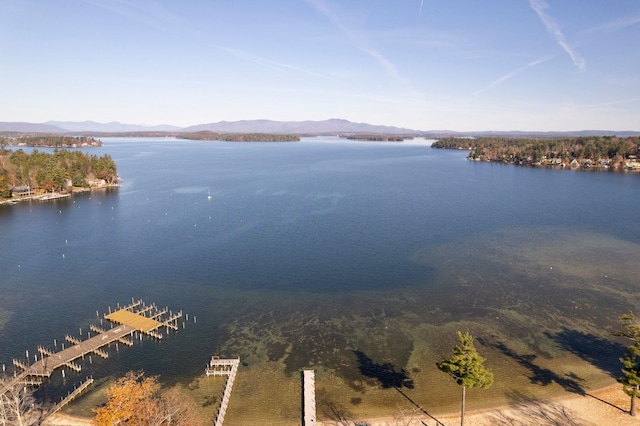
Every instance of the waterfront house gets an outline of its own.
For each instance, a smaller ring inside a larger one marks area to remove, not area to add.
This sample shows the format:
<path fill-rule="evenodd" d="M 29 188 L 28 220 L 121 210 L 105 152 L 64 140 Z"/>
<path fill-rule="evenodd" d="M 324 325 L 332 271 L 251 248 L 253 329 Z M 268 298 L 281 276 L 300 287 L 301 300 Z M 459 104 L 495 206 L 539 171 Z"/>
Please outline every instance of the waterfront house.
<path fill-rule="evenodd" d="M 12 188 L 11 189 L 11 197 L 17 197 L 32 196 L 34 195 L 34 191 L 32 191 L 29 185 L 22 185 L 20 186 L 16 186 Z"/>

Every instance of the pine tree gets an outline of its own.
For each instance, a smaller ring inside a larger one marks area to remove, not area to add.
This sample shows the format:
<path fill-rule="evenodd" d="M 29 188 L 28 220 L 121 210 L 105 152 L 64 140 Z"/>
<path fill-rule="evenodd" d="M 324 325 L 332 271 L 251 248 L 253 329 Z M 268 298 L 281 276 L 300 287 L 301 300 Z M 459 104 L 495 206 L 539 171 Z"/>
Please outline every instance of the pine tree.
<path fill-rule="evenodd" d="M 631 340 L 631 344 L 627 349 L 624 356 L 619 359 L 623 366 L 621 371 L 623 375 L 617 379 L 623 386 L 623 391 L 631 398 L 629 414 L 635 417 L 635 398 L 640 396 L 640 325 L 635 320 L 635 315 L 631 312 L 620 316 L 620 321 L 623 331 L 612 333 L 617 336 L 625 337 Z"/>
<path fill-rule="evenodd" d="M 464 333 L 456 331 L 460 344 L 455 346 L 453 350 L 453 355 L 448 359 L 443 357 L 442 361 L 435 363 L 440 370 L 452 376 L 458 385 L 462 386 L 461 426 L 464 426 L 464 421 L 466 393 L 466 388 L 487 388 L 491 386 L 493 382 L 493 374 L 490 369 L 483 366 L 485 359 L 478 354 L 473 343 L 473 337 L 467 332 Z"/>

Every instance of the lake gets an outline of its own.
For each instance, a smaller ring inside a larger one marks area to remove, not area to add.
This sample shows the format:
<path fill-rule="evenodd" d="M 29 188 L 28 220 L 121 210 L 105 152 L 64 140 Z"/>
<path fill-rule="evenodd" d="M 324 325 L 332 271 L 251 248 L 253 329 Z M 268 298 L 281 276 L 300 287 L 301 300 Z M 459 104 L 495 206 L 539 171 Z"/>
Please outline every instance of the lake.
<path fill-rule="evenodd" d="M 614 383 L 624 347 L 609 334 L 618 327 L 618 316 L 640 306 L 640 227 L 636 226 L 640 204 L 637 174 L 540 169 L 466 161 L 466 152 L 431 149 L 427 140 L 404 143 L 357 142 L 323 136 L 294 143 L 237 143 L 159 139 L 106 138 L 91 154 L 111 154 L 123 182 L 119 189 L 74 195 L 71 200 L 0 207 L 0 290 L 0 360 L 10 374 L 11 359 L 37 353 L 36 346 L 59 347 L 65 334 L 78 335 L 109 308 L 138 298 L 190 314 L 184 328 L 160 341 L 144 340 L 131 348 L 110 348 L 110 359 L 84 359 L 82 375 L 56 376 L 37 392 L 41 398 L 51 401 L 88 375 L 98 379 L 98 390 L 127 371 L 143 369 L 148 375 L 159 375 L 162 384 L 185 386 L 205 410 L 215 405 L 202 372 L 210 356 L 240 357 L 241 363 L 225 424 L 295 424 L 300 415 L 300 369 L 316 369 L 318 414 L 320 418 L 393 415 L 401 404 L 411 404 L 394 386 L 431 414 L 458 410 L 460 388 L 434 366 L 456 343 L 455 330 L 470 331 L 496 377 L 489 390 L 471 390 L 467 398 L 470 409 L 509 403 L 517 391 L 536 397 L 583 391 Z M 95 391 L 72 406 L 70 412 L 84 414 L 101 399 Z"/>

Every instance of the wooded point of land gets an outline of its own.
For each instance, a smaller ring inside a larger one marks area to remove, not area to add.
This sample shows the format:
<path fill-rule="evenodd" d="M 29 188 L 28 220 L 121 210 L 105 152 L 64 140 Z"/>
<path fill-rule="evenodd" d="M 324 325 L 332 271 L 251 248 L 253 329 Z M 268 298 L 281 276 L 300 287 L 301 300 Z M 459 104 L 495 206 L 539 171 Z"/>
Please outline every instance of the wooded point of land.
<path fill-rule="evenodd" d="M 83 153 L 76 150 L 55 149 L 52 154 L 41 152 L 35 148 L 29 155 L 21 149 L 15 151 L 7 150 L 3 145 L 0 149 L 0 199 L 8 199 L 20 193 L 31 193 L 35 191 L 53 192 L 62 191 L 72 186 L 88 188 L 99 182 L 108 185 L 114 184 L 118 178 L 116 164 L 107 153 L 100 157 Z"/>
<path fill-rule="evenodd" d="M 591 136 L 585 137 L 546 139 L 486 137 L 474 138 L 447 138 L 436 141 L 432 144 L 432 148 L 457 149 L 471 150 L 468 159 L 518 164 L 544 166 L 574 166 L 586 168 L 597 167 L 616 169 L 640 169 L 640 165 L 637 161 L 640 150 L 640 137 L 636 136 L 622 138 L 615 136 Z"/>

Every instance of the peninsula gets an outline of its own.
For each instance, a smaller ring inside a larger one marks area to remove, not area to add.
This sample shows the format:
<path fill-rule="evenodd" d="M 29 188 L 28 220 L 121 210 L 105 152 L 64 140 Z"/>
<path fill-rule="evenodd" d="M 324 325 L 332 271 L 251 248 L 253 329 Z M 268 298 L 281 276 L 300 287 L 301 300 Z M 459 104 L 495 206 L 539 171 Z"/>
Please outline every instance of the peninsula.
<path fill-rule="evenodd" d="M 79 137 L 42 134 L 36 134 L 32 135 L 26 134 L 17 135 L 12 137 L 10 136 L 0 137 L 0 146 L 13 146 L 36 147 L 63 148 L 74 148 L 97 147 L 102 146 L 102 142 L 92 137 L 81 136 Z"/>
<path fill-rule="evenodd" d="M 640 153 L 640 137 L 632 136 L 623 138 L 615 136 L 586 136 L 569 138 L 510 138 L 490 137 L 468 138 L 447 138 L 438 140 L 432 144 L 432 148 L 455 149 L 469 150 L 468 160 L 495 162 L 510 164 L 533 166 L 547 166 L 564 167 L 576 169 L 596 169 L 627 170 L 640 171 L 640 163 L 637 158 Z"/>
<path fill-rule="evenodd" d="M 20 149 L 16 151 L 7 150 L 3 145 L 0 149 L 0 201 L 22 199 L 53 193 L 60 193 L 67 194 L 74 190 L 87 190 L 93 187 L 106 187 L 116 185 L 118 180 L 116 164 L 108 154 L 100 156 L 84 154 L 77 150 L 70 151 L 63 149 L 55 149 L 52 154 L 41 152 L 35 149 L 29 154 Z"/>

